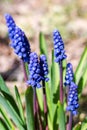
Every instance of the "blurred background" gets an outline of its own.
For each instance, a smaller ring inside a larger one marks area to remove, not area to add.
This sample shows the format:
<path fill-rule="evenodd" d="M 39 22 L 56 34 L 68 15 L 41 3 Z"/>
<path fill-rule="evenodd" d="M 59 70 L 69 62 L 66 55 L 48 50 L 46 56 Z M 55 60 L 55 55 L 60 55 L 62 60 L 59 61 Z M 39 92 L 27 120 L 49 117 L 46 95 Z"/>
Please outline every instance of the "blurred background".
<path fill-rule="evenodd" d="M 4 14 L 6 13 L 10 13 L 13 17 L 17 25 L 24 31 L 28 38 L 31 45 L 31 49 L 39 54 L 39 35 L 40 31 L 44 33 L 48 46 L 48 50 L 50 55 L 53 46 L 52 35 L 53 30 L 56 28 L 60 31 L 64 41 L 67 55 L 67 61 L 72 63 L 75 71 L 75 70 L 77 66 L 81 55 L 84 49 L 87 44 L 87 0 L 0 0 L 0 72 L 3 77 L 8 85 L 12 87 L 15 84 L 21 87 L 24 85 L 23 80 L 23 73 L 20 65 L 19 60 L 12 50 L 9 46 L 10 41 L 9 41 L 6 24 L 5 23 Z M 86 90 L 82 93 L 87 94 L 87 90 Z M 20 91 L 22 91 L 21 88 Z"/>

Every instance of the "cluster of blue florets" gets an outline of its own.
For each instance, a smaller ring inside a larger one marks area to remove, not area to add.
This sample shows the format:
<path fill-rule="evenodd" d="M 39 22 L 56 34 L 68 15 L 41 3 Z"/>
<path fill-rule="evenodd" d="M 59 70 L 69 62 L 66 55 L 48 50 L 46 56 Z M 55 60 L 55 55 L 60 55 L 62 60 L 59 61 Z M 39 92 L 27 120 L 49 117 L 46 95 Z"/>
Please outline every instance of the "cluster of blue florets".
<path fill-rule="evenodd" d="M 49 78 L 47 77 L 48 73 L 48 68 L 47 59 L 45 55 L 41 55 L 40 58 L 40 62 L 41 74 L 42 80 L 48 82 Z"/>
<path fill-rule="evenodd" d="M 64 44 L 61 36 L 59 32 L 57 31 L 59 30 L 55 30 L 53 33 L 53 36 L 54 48 L 55 62 L 57 62 L 57 63 L 65 59 L 66 59 L 67 56 L 66 56 L 64 48 Z"/>
<path fill-rule="evenodd" d="M 12 43 L 11 42 L 11 46 L 14 48 L 14 52 L 18 55 L 18 57 L 21 59 L 25 62 L 29 62 L 30 58 L 30 52 L 31 52 L 29 43 L 24 33 L 21 29 L 16 26 L 15 31 L 14 39 Z"/>
<path fill-rule="evenodd" d="M 16 25 L 12 17 L 8 14 L 5 15 L 6 22 L 8 29 L 9 36 L 11 40 L 11 46 L 13 47 L 14 51 L 24 62 L 28 62 L 29 64 L 29 69 L 30 73 L 29 76 L 29 80 L 26 82 L 33 87 L 35 87 L 40 88 L 41 86 L 40 82 L 42 81 L 46 81 L 46 82 L 50 79 L 47 77 L 48 73 L 48 67 L 47 60 L 45 55 L 41 55 L 39 60 L 37 54 L 34 52 L 31 53 L 31 51 L 29 43 L 23 31 L 18 27 Z M 68 100 L 67 107 L 67 111 L 71 111 L 73 115 L 76 115 L 77 113 L 77 108 L 79 107 L 78 100 L 77 86 L 73 81 L 74 74 L 73 73 L 73 68 L 71 64 L 69 63 L 68 62 L 66 69 L 65 83 L 64 84 L 69 87 Z M 53 33 L 54 48 L 55 62 L 60 63 L 60 61 L 64 60 L 68 56 L 66 56 L 64 48 L 64 44 L 61 36 L 57 29 Z"/>
<path fill-rule="evenodd" d="M 42 79 L 41 75 L 39 74 L 41 73 L 40 66 L 38 59 L 38 57 L 36 53 L 34 52 L 33 51 L 30 55 L 30 59 L 29 70 L 30 73 L 28 82 L 27 83 L 33 87 L 35 87 L 40 88 L 41 86 L 40 82 Z"/>
<path fill-rule="evenodd" d="M 71 82 L 69 89 L 68 97 L 68 101 L 66 110 L 69 111 L 71 111 L 73 115 L 76 115 L 78 113 L 77 110 L 79 106 L 78 99 L 78 95 L 77 88 L 78 88 L 76 84 L 73 82 Z"/>
<path fill-rule="evenodd" d="M 30 51 L 30 46 L 28 41 L 23 31 L 18 27 L 16 25 L 12 17 L 8 14 L 5 15 L 5 16 L 7 27 L 8 25 L 8 30 L 9 36 L 11 40 L 11 46 L 14 50 L 14 51 L 18 56 L 18 57 L 24 61 L 24 62 L 28 62 L 29 64 L 29 59 L 30 53 L 31 49 Z"/>
<path fill-rule="evenodd" d="M 68 99 L 67 106 L 66 110 L 72 112 L 73 115 L 76 115 L 77 114 L 77 110 L 79 106 L 78 101 L 78 97 L 77 86 L 73 81 L 74 77 L 72 64 L 70 63 L 68 63 L 66 67 L 66 72 L 65 81 L 64 85 L 67 86 L 69 91 L 68 92 Z"/>
<path fill-rule="evenodd" d="M 14 37 L 14 33 L 16 25 L 14 20 L 13 19 L 11 15 L 7 14 L 5 14 L 6 24 L 7 24 L 9 37 L 12 41 Z"/>
<path fill-rule="evenodd" d="M 30 54 L 30 58 L 29 71 L 30 73 L 28 82 L 27 83 L 33 87 L 35 87 L 40 88 L 41 86 L 40 82 L 42 81 L 46 81 L 47 82 L 49 80 L 48 77 L 44 77 L 47 76 L 48 72 L 48 68 L 47 61 L 45 55 L 41 55 L 40 58 L 40 62 L 37 55 L 35 52 L 33 52 Z"/>
<path fill-rule="evenodd" d="M 68 63 L 66 67 L 66 72 L 65 81 L 64 85 L 66 86 L 70 86 L 70 84 L 73 80 L 74 77 L 72 64 L 70 63 Z"/>

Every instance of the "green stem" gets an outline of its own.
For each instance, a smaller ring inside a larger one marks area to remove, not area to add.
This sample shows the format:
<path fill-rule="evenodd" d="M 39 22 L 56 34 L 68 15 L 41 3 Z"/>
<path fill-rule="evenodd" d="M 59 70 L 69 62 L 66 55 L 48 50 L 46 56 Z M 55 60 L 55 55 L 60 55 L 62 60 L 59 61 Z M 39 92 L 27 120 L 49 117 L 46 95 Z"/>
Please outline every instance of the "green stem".
<path fill-rule="evenodd" d="M 23 68 L 24 77 L 25 83 L 28 79 L 27 72 L 26 73 L 25 62 L 24 64 L 23 60 L 21 60 L 22 70 Z"/>

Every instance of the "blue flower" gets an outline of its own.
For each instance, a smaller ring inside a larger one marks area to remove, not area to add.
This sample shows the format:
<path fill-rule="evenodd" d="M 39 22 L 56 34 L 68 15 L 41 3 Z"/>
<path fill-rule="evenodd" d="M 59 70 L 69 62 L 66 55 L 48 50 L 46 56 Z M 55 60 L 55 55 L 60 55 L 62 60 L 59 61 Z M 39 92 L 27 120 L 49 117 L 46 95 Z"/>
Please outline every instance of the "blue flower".
<path fill-rule="evenodd" d="M 69 86 L 71 82 L 72 80 L 73 82 L 74 77 L 72 64 L 70 63 L 68 63 L 66 67 L 66 72 L 65 81 L 64 85 L 67 86 Z"/>
<path fill-rule="evenodd" d="M 14 36 L 14 33 L 16 25 L 15 22 L 10 14 L 5 14 L 6 24 L 8 28 L 8 32 L 9 34 L 10 40 L 13 40 Z"/>
<path fill-rule="evenodd" d="M 66 56 L 64 48 L 64 44 L 61 36 L 58 30 L 56 30 L 53 32 L 53 36 L 54 48 L 55 62 L 57 62 L 57 63 L 65 59 L 66 59 L 67 56 Z"/>
<path fill-rule="evenodd" d="M 48 82 L 49 78 L 47 77 L 48 73 L 48 68 L 47 59 L 45 55 L 40 55 L 40 62 L 41 74 L 42 80 Z"/>
<path fill-rule="evenodd" d="M 40 82 L 42 79 L 41 75 L 39 74 L 41 74 L 40 65 L 39 63 L 37 54 L 34 52 L 33 51 L 30 55 L 30 59 L 29 70 L 30 74 L 29 75 L 29 80 L 27 81 L 28 85 L 32 85 L 30 86 L 40 88 L 41 87 Z"/>
<path fill-rule="evenodd" d="M 14 50 L 14 51 L 18 56 L 18 57 L 24 61 L 24 62 L 28 62 L 29 64 L 30 57 L 30 53 L 31 51 L 29 43 L 24 33 L 20 28 L 16 26 L 15 29 L 13 41 L 12 40 L 11 46 Z"/>
<path fill-rule="evenodd" d="M 69 87 L 68 100 L 67 106 L 66 110 L 72 112 L 73 115 L 76 115 L 78 113 L 77 110 L 79 106 L 78 99 L 78 95 L 77 88 L 78 88 L 76 84 L 73 82 L 72 81 Z"/>

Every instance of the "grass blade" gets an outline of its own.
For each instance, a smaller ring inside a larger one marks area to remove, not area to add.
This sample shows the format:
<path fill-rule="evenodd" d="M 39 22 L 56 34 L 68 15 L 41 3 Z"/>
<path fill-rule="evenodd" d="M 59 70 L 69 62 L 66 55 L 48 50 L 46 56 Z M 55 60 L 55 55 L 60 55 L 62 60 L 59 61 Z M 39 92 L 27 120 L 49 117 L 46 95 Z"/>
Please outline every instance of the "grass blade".
<path fill-rule="evenodd" d="M 46 56 L 47 57 L 48 57 L 47 49 L 47 45 L 45 39 L 45 38 L 42 32 L 40 32 L 39 39 L 40 52 L 41 54 L 45 54 Z M 47 59 L 48 59 L 49 58 L 47 58 Z"/>
<path fill-rule="evenodd" d="M 5 97 L 3 97 L 0 93 L 0 103 L 6 110 L 8 114 L 9 112 L 9 114 L 11 118 L 17 127 L 18 125 L 18 129 L 19 128 L 22 130 L 24 130 L 22 126 L 23 126 L 23 123 L 21 119 L 18 115 L 13 108 L 8 102 Z"/>
<path fill-rule="evenodd" d="M 75 81 L 77 85 L 78 85 L 78 84 L 80 80 L 80 79 L 85 71 L 87 67 L 87 47 L 86 47 L 83 52 L 80 60 L 75 72 Z"/>
<path fill-rule="evenodd" d="M 65 116 L 63 108 L 63 104 L 60 103 L 60 100 L 58 103 L 58 117 L 59 129 L 61 130 L 65 130 Z"/>
<path fill-rule="evenodd" d="M 35 130 L 34 122 L 34 118 L 33 105 L 33 91 L 32 87 L 29 87 L 26 91 L 25 95 L 26 107 L 26 114 L 27 128 L 29 130 Z"/>
<path fill-rule="evenodd" d="M 11 121 L 8 117 L 6 111 L 5 113 L 3 106 L 2 108 L 0 104 L 0 112 L 4 120 L 4 121 L 10 130 L 14 130 L 14 129 L 13 125 Z"/>
<path fill-rule="evenodd" d="M 23 110 L 22 103 L 19 92 L 17 87 L 15 85 L 15 93 L 18 106 L 21 118 L 23 121 L 25 125 L 24 111 L 23 113 Z"/>

